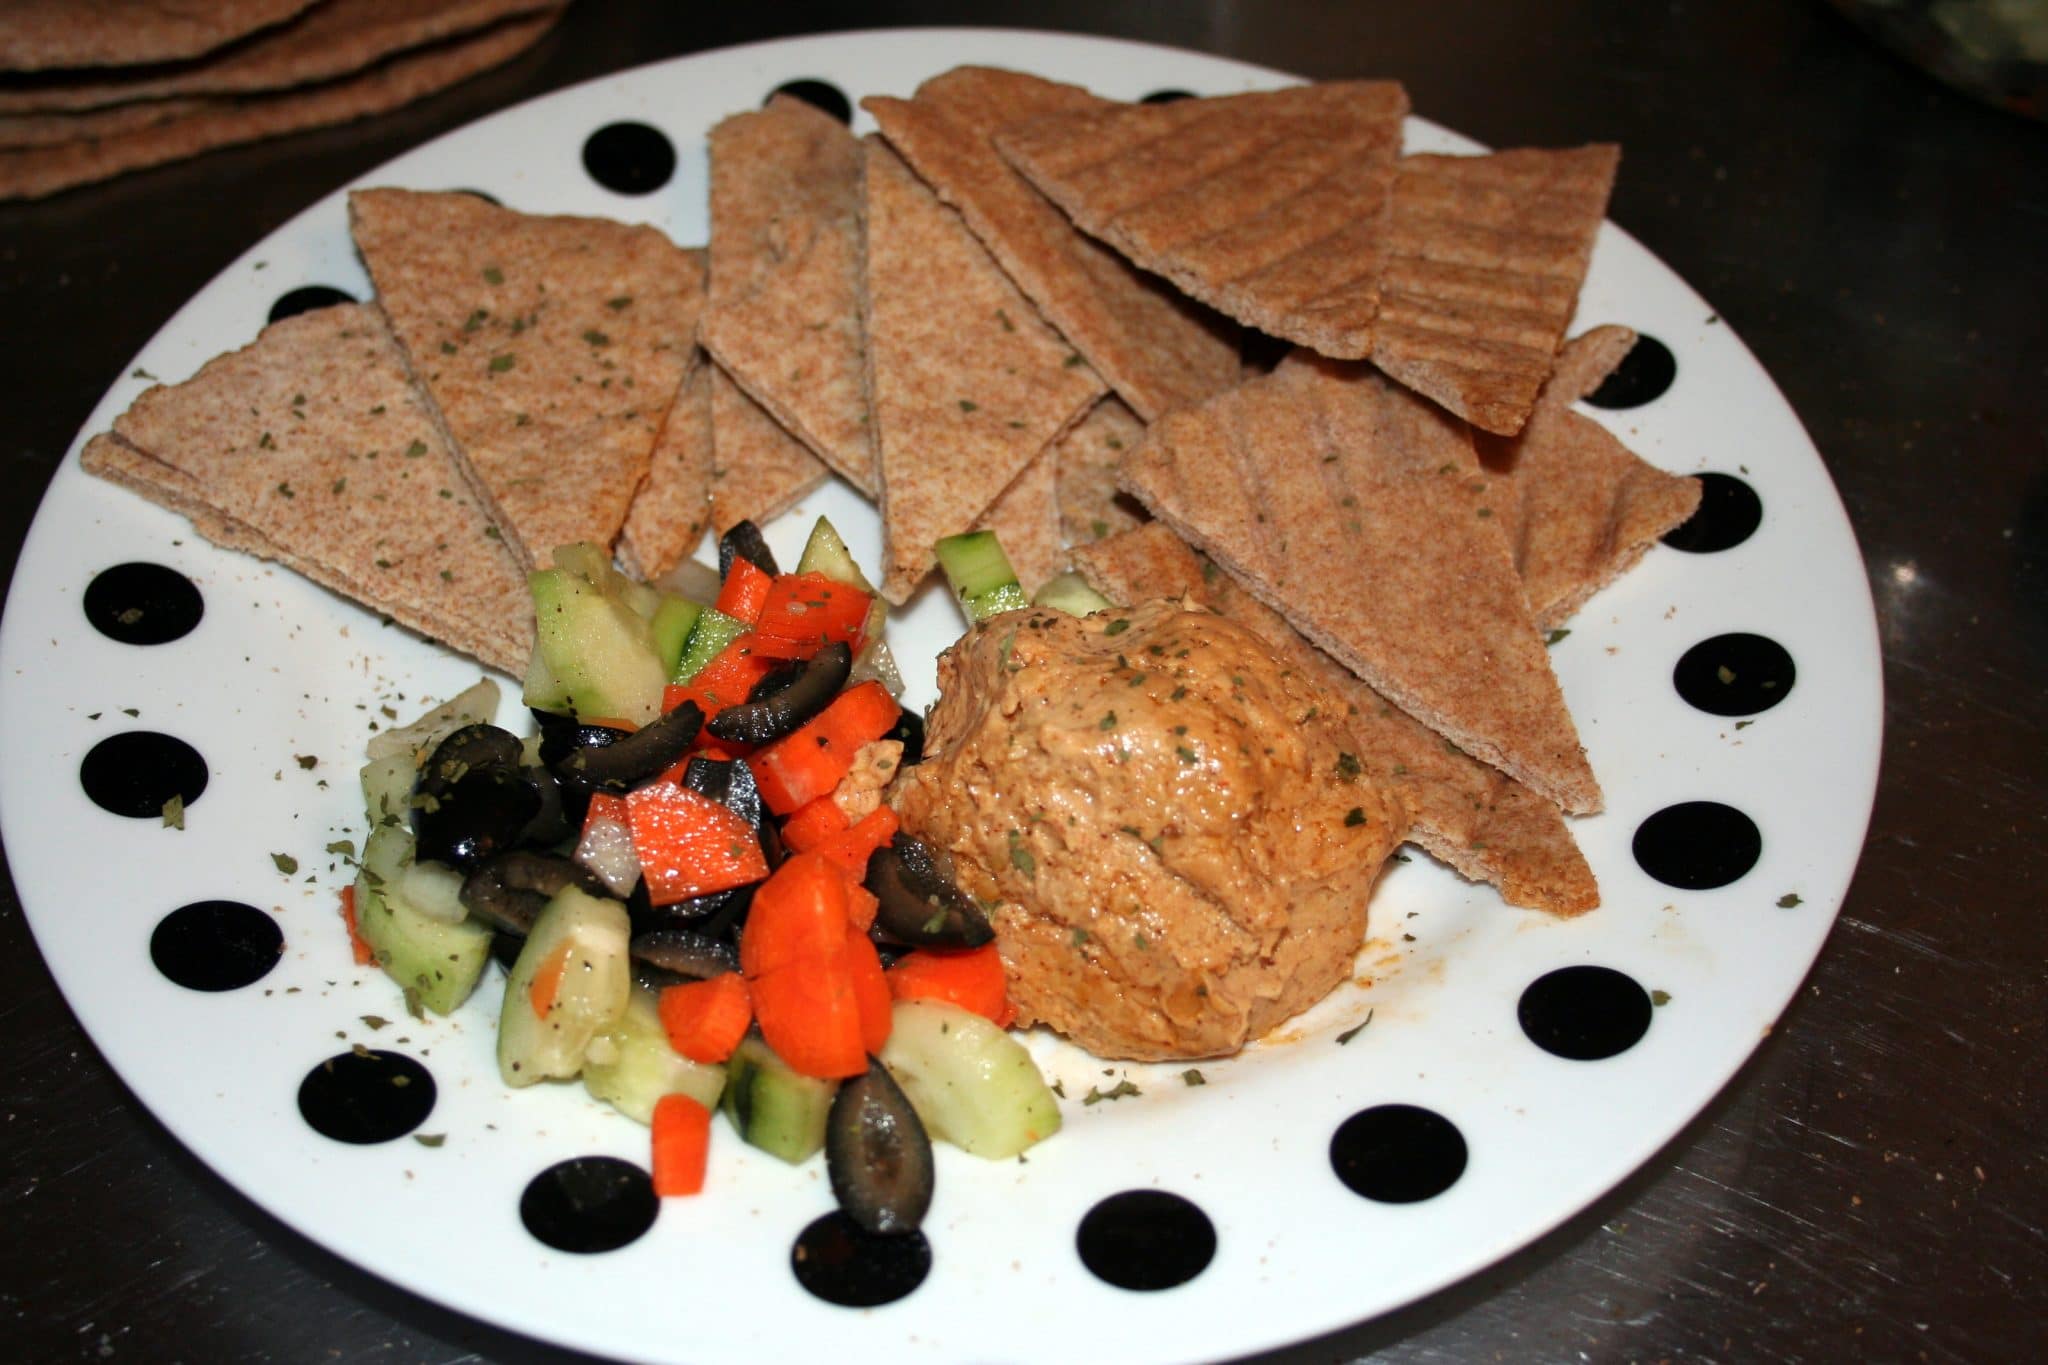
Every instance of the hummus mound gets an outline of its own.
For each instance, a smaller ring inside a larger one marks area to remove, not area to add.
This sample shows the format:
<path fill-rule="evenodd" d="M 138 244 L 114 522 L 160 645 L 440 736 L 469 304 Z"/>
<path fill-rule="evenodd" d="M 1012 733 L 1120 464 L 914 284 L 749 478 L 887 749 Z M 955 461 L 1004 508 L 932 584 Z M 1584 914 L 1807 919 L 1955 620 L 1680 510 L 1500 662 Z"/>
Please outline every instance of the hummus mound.
<path fill-rule="evenodd" d="M 1285 668 L 1257 635 L 1227 619 L 1170 600 L 1078 618 L 1046 609 L 1004 613 L 980 624 L 939 660 L 940 700 L 929 716 L 926 761 L 904 771 L 890 794 L 907 830 L 951 857 L 960 888 L 988 905 L 1021 1023 L 1043 1022 L 1103 1058 L 1176 1059 L 1226 1055 L 1315 1002 L 1346 977 L 1363 940 L 1369 895 L 1383 862 L 1407 830 L 1398 801 L 1365 781 L 1342 723 L 1344 704 Z"/>

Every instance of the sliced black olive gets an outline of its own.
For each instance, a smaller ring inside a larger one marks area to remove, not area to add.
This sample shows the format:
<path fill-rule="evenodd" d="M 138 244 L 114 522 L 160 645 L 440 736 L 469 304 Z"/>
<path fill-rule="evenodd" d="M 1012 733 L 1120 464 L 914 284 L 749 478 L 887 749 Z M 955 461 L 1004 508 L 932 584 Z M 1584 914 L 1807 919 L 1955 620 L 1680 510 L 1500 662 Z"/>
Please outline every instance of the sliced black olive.
<path fill-rule="evenodd" d="M 703 720 L 702 712 L 694 702 L 685 702 L 634 733 L 604 745 L 574 749 L 551 768 L 566 785 L 589 791 L 624 793 L 659 775 L 679 760 L 697 736 Z"/>
<path fill-rule="evenodd" d="M 543 763 L 551 768 L 576 749 L 607 746 L 629 736 L 632 732 L 624 729 L 584 723 L 571 716 L 564 716 L 534 708 L 529 709 L 537 721 L 541 740 L 539 755 Z"/>
<path fill-rule="evenodd" d="M 514 966 L 525 944 L 525 937 L 500 930 L 493 933 L 490 951 L 492 957 L 509 973 Z"/>
<path fill-rule="evenodd" d="M 752 888 L 734 888 L 684 899 L 659 906 L 652 905 L 644 878 L 636 884 L 626 900 L 629 918 L 636 934 L 683 927 L 699 930 L 704 922 L 726 909 L 734 898 L 743 892 L 750 897 Z"/>
<path fill-rule="evenodd" d="M 759 790 L 750 768 L 743 762 L 710 759 L 699 755 L 688 762 L 682 781 L 683 786 L 725 806 L 757 829 L 762 828 L 764 817 Z"/>
<path fill-rule="evenodd" d="M 924 756 L 925 726 L 921 714 L 912 708 L 905 707 L 900 710 L 896 723 L 882 738 L 899 740 L 903 746 L 899 766 L 911 766 L 921 762 Z"/>
<path fill-rule="evenodd" d="M 520 842 L 530 846 L 553 846 L 572 836 L 580 826 L 580 821 L 573 825 L 565 808 L 562 791 L 553 774 L 544 768 L 523 765 L 521 773 L 540 799 L 539 810 L 522 833 Z"/>
<path fill-rule="evenodd" d="M 706 726 L 712 735 L 726 741 L 760 744 L 788 735 L 820 712 L 838 695 L 851 670 L 851 651 L 843 641 L 829 642 L 806 663 L 803 672 L 790 683 L 760 699 L 724 708 Z"/>
<path fill-rule="evenodd" d="M 743 519 L 730 527 L 719 539 L 719 575 L 722 580 L 729 576 L 734 558 L 745 558 L 764 573 L 775 577 L 779 572 L 775 558 L 758 527 L 750 520 Z"/>
<path fill-rule="evenodd" d="M 630 941 L 629 950 L 632 956 L 647 964 L 685 979 L 699 980 L 739 970 L 737 950 L 729 943 L 685 929 L 664 929 L 637 935 Z"/>
<path fill-rule="evenodd" d="M 828 1117 L 826 1151 L 829 1180 L 840 1208 L 866 1231 L 886 1235 L 916 1231 L 929 1207 L 934 1191 L 934 1164 L 929 1138 L 913 1107 L 879 1060 L 870 1057 L 867 1072 L 840 1085 Z"/>
<path fill-rule="evenodd" d="M 487 860 L 467 876 L 458 894 L 462 903 L 473 915 L 503 933 L 524 938 L 549 899 L 571 884 L 593 895 L 606 896 L 610 894 L 600 879 L 568 858 L 527 851 L 510 851 Z"/>
<path fill-rule="evenodd" d="M 493 725 L 475 724 L 457 729 L 436 748 L 418 775 L 413 800 L 413 825 L 420 857 L 436 860 L 466 871 L 497 853 L 516 846 L 531 823 L 542 813 L 543 797 L 527 780 L 520 765 L 522 746 L 517 738 Z"/>
<path fill-rule="evenodd" d="M 993 928 L 979 906 L 953 883 L 923 842 L 899 832 L 890 845 L 876 849 L 869 859 L 864 884 L 879 902 L 875 925 L 896 941 L 919 947 L 978 947 L 994 939 Z"/>

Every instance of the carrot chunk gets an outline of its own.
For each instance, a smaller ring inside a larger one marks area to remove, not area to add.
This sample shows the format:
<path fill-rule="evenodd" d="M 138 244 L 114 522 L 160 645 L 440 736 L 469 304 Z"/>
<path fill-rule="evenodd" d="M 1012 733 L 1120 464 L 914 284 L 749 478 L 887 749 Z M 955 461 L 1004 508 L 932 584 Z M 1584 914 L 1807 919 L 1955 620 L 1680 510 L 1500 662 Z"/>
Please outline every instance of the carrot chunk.
<path fill-rule="evenodd" d="M 557 947 L 537 969 L 529 988 L 529 1002 L 536 1017 L 545 1020 L 551 1011 L 557 999 L 568 964 L 572 945 L 566 942 Z"/>
<path fill-rule="evenodd" d="M 839 835 L 818 846 L 816 852 L 822 857 L 838 866 L 853 880 L 858 882 L 864 879 L 869 858 L 875 850 L 891 843 L 900 825 L 900 820 L 896 812 L 888 806 L 880 806 Z"/>
<path fill-rule="evenodd" d="M 762 880 L 769 872 L 756 833 L 747 821 L 723 805 L 686 788 L 658 782 L 631 792 L 626 799 L 632 838 L 652 904 L 662 905 Z"/>
<path fill-rule="evenodd" d="M 711 1127 L 710 1110 L 688 1095 L 673 1093 L 662 1096 L 656 1103 L 651 1122 L 651 1174 L 655 1192 L 659 1197 L 684 1196 L 700 1193 L 705 1183 Z"/>
<path fill-rule="evenodd" d="M 873 598 L 858 589 L 816 573 L 778 575 L 771 583 L 753 625 L 762 635 L 779 637 L 800 644 L 811 654 L 829 642 L 841 641 L 858 653 Z"/>
<path fill-rule="evenodd" d="M 781 832 L 785 846 L 800 852 L 814 848 L 849 829 L 849 820 L 829 794 L 810 801 L 790 814 L 782 823 Z"/>
<path fill-rule="evenodd" d="M 683 1056 L 704 1064 L 724 1063 L 743 1038 L 752 1019 L 752 1009 L 746 985 L 739 973 L 727 972 L 709 979 L 675 985 L 662 990 L 659 1000 L 659 1015 L 672 1046 Z"/>
<path fill-rule="evenodd" d="M 850 768 L 861 746 L 884 735 L 895 723 L 902 709 L 878 681 L 866 681 L 845 690 L 820 713 L 795 731 L 758 751 L 748 759 L 765 802 L 777 815 L 787 815 L 811 801 L 832 791 Z"/>
<path fill-rule="evenodd" d="M 1008 997 L 1003 965 L 994 943 L 971 949 L 916 949 L 904 955 L 885 973 L 889 987 L 897 999 L 932 999 L 956 1004 L 1006 1028 L 1016 1017 Z"/>
<path fill-rule="evenodd" d="M 759 617 L 773 582 L 769 575 L 743 557 L 735 557 L 722 585 L 715 607 L 724 614 L 751 624 Z"/>
<path fill-rule="evenodd" d="M 842 950 L 830 956 L 805 958 L 753 978 L 750 989 L 764 1042 L 795 1071 L 818 1078 L 844 1078 L 862 1073 L 867 1067 L 860 996 Z"/>
<path fill-rule="evenodd" d="M 848 919 L 853 928 L 864 934 L 870 930 L 878 914 L 879 908 L 878 898 L 861 884 L 848 884 Z"/>
<path fill-rule="evenodd" d="M 813 854 L 800 854 L 788 859 L 754 894 L 740 941 L 741 972 L 750 980 L 806 960 L 837 957 L 848 926 L 847 881 L 838 868 Z"/>
<path fill-rule="evenodd" d="M 892 1025 L 892 996 L 875 945 L 864 932 L 850 928 L 846 938 L 844 951 L 859 1014 L 863 1048 L 870 1054 L 879 1052 L 888 1039 Z"/>
<path fill-rule="evenodd" d="M 350 885 L 342 888 L 340 894 L 341 914 L 349 939 L 354 962 L 358 965 L 370 965 L 375 959 L 374 951 L 361 934 L 357 918 L 355 902 L 355 887 Z"/>

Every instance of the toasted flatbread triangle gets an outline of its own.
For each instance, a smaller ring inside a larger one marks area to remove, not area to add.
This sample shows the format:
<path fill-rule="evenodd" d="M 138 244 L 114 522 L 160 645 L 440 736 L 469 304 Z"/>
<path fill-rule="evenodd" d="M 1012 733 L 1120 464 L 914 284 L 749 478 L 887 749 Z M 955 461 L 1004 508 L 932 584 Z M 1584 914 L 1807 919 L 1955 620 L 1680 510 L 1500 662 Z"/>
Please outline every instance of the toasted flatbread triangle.
<path fill-rule="evenodd" d="M 1599 589 L 1633 566 L 1653 543 L 1697 511 L 1702 489 L 1698 479 L 1669 474 L 1640 459 L 1607 429 L 1572 408 L 1573 401 L 1598 386 L 1634 344 L 1636 334 L 1624 327 L 1603 325 L 1567 342 L 1523 432 L 1511 439 L 1481 434 L 1478 448 L 1489 472 L 1503 481 L 1515 508 L 1508 529 L 1536 625 L 1548 629 L 1569 617 Z"/>
<path fill-rule="evenodd" d="M 83 3 L 79 0 L 16 0 L 7 6 L 6 23 L 0 26 L 0 70 L 16 72 L 169 62 L 198 57 L 258 31 L 286 21 L 310 7 L 314 0 L 219 0 L 206 4 L 147 4 Z"/>
<path fill-rule="evenodd" d="M 1073 561 L 1092 586 L 1126 606 L 1157 597 L 1183 597 L 1249 627 L 1269 642 L 1282 662 L 1345 700 L 1353 710 L 1347 724 L 1358 738 L 1357 756 L 1376 785 L 1396 792 L 1413 817 L 1413 840 L 1468 878 L 1495 884 L 1509 903 L 1570 917 L 1596 907 L 1599 899 L 1597 882 L 1557 806 L 1497 769 L 1446 747 L 1438 736 L 1386 700 L 1272 610 L 1195 554 L 1164 524 L 1155 522 L 1073 549 Z"/>
<path fill-rule="evenodd" d="M 1101 381 L 1042 319 L 960 220 L 881 140 L 866 140 L 867 258 L 863 296 L 869 385 L 880 459 L 885 549 L 883 595 L 902 602 L 933 567 L 936 540 L 969 529 L 1022 471 L 1104 392 Z"/>
<path fill-rule="evenodd" d="M 1117 489 L 1117 467 L 1125 451 L 1135 447 L 1144 434 L 1145 424 L 1113 393 L 1106 397 L 1058 442 L 1057 494 L 1062 530 L 1068 544 L 1084 544 L 1142 524 L 1145 518 L 1141 507 Z"/>
<path fill-rule="evenodd" d="M 1296 351 L 1273 374 L 1155 424 L 1121 468 L 1122 484 L 1172 527 L 1384 696 L 1473 756 L 1494 765 L 1576 814 L 1598 810 L 1601 797 L 1528 608 L 1465 427 L 1363 365 L 1323 361 Z"/>
<path fill-rule="evenodd" d="M 546 566 L 559 546 L 583 540 L 610 549 L 648 468 L 655 440 L 690 360 L 703 293 L 703 266 L 656 229 L 593 218 L 529 215 L 498 207 L 472 194 L 375 189 L 350 194 L 353 235 L 417 381 L 428 394 L 471 483 L 524 564 Z"/>
<path fill-rule="evenodd" d="M 860 144 L 840 122 L 803 101 L 778 95 L 765 108 L 724 119 L 710 134 L 712 233 L 717 258 L 700 338 L 728 374 L 788 430 L 868 496 L 875 494 L 876 480 L 863 384 L 858 299 L 862 269 Z"/>
<path fill-rule="evenodd" d="M 647 477 L 633 500 L 617 546 L 620 560 L 629 572 L 646 582 L 660 578 L 693 554 L 711 520 L 710 490 L 713 468 L 713 439 L 710 403 L 711 365 L 700 357 L 691 367 L 665 419 L 653 452 Z"/>
<path fill-rule="evenodd" d="M 1362 358 L 1370 352 L 1386 215 L 1408 100 L 1396 82 L 1349 81 L 1149 105 L 1118 105 L 1042 118 L 998 133 L 996 143 L 1011 163 L 1089 233 L 1238 321 L 1335 357 Z"/>
<path fill-rule="evenodd" d="M 954 208 L 1024 294 L 1131 406 L 1148 419 L 1231 386 L 1239 376 L 1235 327 L 1087 237 L 1004 161 L 991 139 L 1001 128 L 1047 114 L 1097 109 L 1111 104 L 1080 88 L 994 68 L 961 67 L 925 82 L 910 100 L 871 97 L 863 101 L 896 151 Z"/>
<path fill-rule="evenodd" d="M 711 521 L 714 534 L 722 535 L 741 519 L 763 525 L 794 505 L 828 478 L 830 470 L 812 451 L 784 428 L 715 362 L 710 368 L 710 407 L 712 434 Z"/>
<path fill-rule="evenodd" d="M 214 359 L 184 383 L 148 389 L 83 456 L 84 465 L 190 517 L 209 540 L 281 561 L 340 593 L 508 672 L 523 671 L 532 643 L 532 609 L 523 573 L 468 490 L 430 412 L 412 384 L 385 321 L 372 306 L 344 305 L 292 317 L 266 328 L 251 345 Z"/>
<path fill-rule="evenodd" d="M 1487 431 L 1512 436 L 1527 420 L 1572 315 L 1618 167 L 1619 150 L 1610 144 L 1563 150 L 1522 149 L 1481 156 L 1414 156 L 1402 159 L 1395 182 L 1372 357 L 1381 370 Z"/>

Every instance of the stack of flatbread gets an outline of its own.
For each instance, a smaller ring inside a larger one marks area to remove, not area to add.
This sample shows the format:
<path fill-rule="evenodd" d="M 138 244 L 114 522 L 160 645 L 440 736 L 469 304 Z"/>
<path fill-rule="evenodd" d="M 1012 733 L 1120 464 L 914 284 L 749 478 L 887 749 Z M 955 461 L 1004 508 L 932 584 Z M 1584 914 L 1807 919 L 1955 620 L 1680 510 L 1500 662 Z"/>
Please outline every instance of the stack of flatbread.
<path fill-rule="evenodd" d="M 503 64 L 538 42 L 560 16 L 568 0 L 215 0 L 211 3 L 164 4 L 159 0 L 8 0 L 0 9 L 0 200 L 37 197 L 218 148 L 386 112 Z"/>
<path fill-rule="evenodd" d="M 934 541 L 974 526 L 995 528 L 1028 590 L 1071 564 L 1113 600 L 1179 596 L 1243 622 L 1344 700 L 1362 764 L 1405 798 L 1421 846 L 1516 904 L 1575 915 L 1599 894 L 1565 817 L 1599 810 L 1601 793 L 1549 662 L 1550 631 L 1697 507 L 1699 484 L 1650 467 L 1573 406 L 1620 363 L 1635 337 L 1613 326 L 1564 341 L 1617 165 L 1611 146 L 1459 157 L 1402 155 L 1406 93 L 1393 82 L 1345 82 L 1157 105 L 1126 105 L 1031 75 L 961 67 L 903 97 L 864 100 L 881 131 L 863 139 L 813 107 L 781 96 L 712 130 L 709 247 L 687 252 L 648 227 L 512 212 L 468 195 L 371 190 L 351 196 L 352 226 L 378 300 L 280 324 L 182 386 L 152 391 L 86 451 L 88 465 L 186 513 L 216 541 L 275 557 L 487 661 L 516 670 L 532 633 L 519 575 L 571 540 L 610 546 L 642 578 L 668 576 L 711 530 L 770 519 L 834 476 L 878 502 L 884 532 L 883 595 L 901 603 L 932 573 Z"/>

